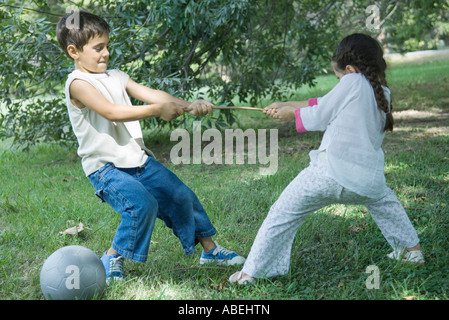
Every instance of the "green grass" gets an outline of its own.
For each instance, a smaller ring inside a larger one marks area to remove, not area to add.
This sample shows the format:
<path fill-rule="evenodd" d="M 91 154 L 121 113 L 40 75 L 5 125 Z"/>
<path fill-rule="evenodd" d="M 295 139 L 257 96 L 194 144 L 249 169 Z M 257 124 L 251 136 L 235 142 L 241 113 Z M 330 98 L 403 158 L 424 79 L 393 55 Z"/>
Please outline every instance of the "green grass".
<path fill-rule="evenodd" d="M 106 299 L 390 299 L 403 299 L 409 295 L 421 300 L 448 299 L 449 281 L 449 246 L 447 236 L 449 232 L 449 98 L 448 89 L 449 59 L 393 65 L 388 75 L 397 117 L 395 131 L 387 135 L 385 142 L 387 183 L 397 194 L 419 234 L 427 263 L 419 267 L 404 265 L 390 261 L 384 256 L 391 250 L 365 207 L 333 205 L 308 216 L 297 235 L 293 247 L 290 275 L 268 280 L 260 280 L 255 286 L 237 287 L 226 282 L 227 276 L 240 269 L 236 267 L 225 268 L 217 266 L 201 267 L 198 262 L 201 249 L 197 247 L 194 255 L 185 257 L 177 239 L 161 221 L 157 222 L 153 235 L 147 264 L 126 261 L 127 280 L 109 287 L 101 298 Z M 39 284 L 39 273 L 45 258 L 60 247 L 76 244 L 91 248 L 100 256 L 109 246 L 120 217 L 108 205 L 100 203 L 82 169 L 75 151 L 54 145 L 44 144 L 33 147 L 29 153 L 9 148 L 6 140 L 0 144 L 0 299 L 42 299 Z M 293 127 L 250 111 L 241 111 L 239 115 L 239 128 L 256 128 L 279 129 L 279 170 L 274 176 L 264 177 L 259 174 L 259 165 L 172 165 L 169 159 L 170 149 L 174 144 L 166 133 L 147 138 L 147 144 L 158 155 L 158 159 L 172 170 L 196 192 L 218 231 L 216 239 L 221 244 L 247 256 L 258 229 L 272 204 L 286 186 L 308 163 L 308 152 L 319 146 L 321 133 L 314 132 L 298 135 Z M 295 94 L 296 100 L 324 94 L 337 82 L 334 76 L 318 77 L 318 85 L 314 88 L 303 88 Z M 380 273 L 380 289 L 366 289 L 367 271 L 369 265 L 378 266 Z M 74 236 L 58 235 L 61 230 L 83 222 L 88 229 Z"/>

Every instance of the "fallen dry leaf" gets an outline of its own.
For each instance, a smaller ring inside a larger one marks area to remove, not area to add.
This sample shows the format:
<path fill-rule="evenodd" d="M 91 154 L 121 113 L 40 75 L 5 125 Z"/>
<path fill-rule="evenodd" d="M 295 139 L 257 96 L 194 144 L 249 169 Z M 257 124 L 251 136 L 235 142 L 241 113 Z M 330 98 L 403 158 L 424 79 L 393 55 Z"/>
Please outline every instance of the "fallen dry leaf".
<path fill-rule="evenodd" d="M 226 278 L 225 280 L 217 285 L 217 290 L 219 291 L 223 290 L 223 289 L 225 285 L 228 281 Z"/>
<path fill-rule="evenodd" d="M 63 231 L 62 231 L 58 233 L 63 235 L 66 234 L 74 235 L 79 233 L 85 229 L 84 225 L 81 221 L 77 226 L 74 226 Z"/>
<path fill-rule="evenodd" d="M 404 297 L 403 298 L 403 299 L 408 300 L 414 300 L 415 298 L 415 296 L 406 296 Z"/>
<path fill-rule="evenodd" d="M 222 291 L 228 281 L 226 278 L 225 280 L 217 285 L 215 285 L 212 283 L 209 287 L 209 289 L 213 290 L 216 289 L 218 291 Z"/>

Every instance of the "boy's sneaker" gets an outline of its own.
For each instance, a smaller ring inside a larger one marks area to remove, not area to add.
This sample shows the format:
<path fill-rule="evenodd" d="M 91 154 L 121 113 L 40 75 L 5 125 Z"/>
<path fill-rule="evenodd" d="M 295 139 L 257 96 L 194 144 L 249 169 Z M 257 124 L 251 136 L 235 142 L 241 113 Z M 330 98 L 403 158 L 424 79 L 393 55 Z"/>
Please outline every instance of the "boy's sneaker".
<path fill-rule="evenodd" d="M 424 257 L 421 250 L 417 250 L 411 251 L 402 250 L 396 251 L 396 250 L 387 255 L 389 259 L 391 259 L 409 263 L 423 264 L 425 262 Z"/>
<path fill-rule="evenodd" d="M 105 254 L 108 252 L 105 252 L 101 258 L 100 260 L 101 260 L 105 268 L 106 274 L 106 282 L 108 286 L 112 281 L 119 281 L 124 279 L 123 264 L 123 257 L 115 254 L 109 255 Z"/>
<path fill-rule="evenodd" d="M 225 265 L 229 266 L 234 265 L 240 265 L 245 262 L 245 258 L 241 257 L 236 253 L 221 246 L 215 241 L 216 247 L 208 253 L 205 253 L 203 249 L 200 260 L 201 265 L 209 263 L 216 263 L 219 265 Z"/>

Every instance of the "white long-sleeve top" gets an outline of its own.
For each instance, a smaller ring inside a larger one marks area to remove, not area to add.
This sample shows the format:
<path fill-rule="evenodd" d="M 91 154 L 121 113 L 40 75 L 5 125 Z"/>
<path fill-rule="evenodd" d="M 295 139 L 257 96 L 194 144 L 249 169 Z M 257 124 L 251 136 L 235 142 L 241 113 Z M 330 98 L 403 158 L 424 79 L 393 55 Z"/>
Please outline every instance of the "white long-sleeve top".
<path fill-rule="evenodd" d="M 325 150 L 327 155 L 328 165 L 327 175 L 349 190 L 371 198 L 378 198 L 384 196 L 386 184 L 384 172 L 384 165 L 385 159 L 382 145 L 385 134 L 384 127 L 387 114 L 378 108 L 373 89 L 371 85 L 364 75 L 359 73 L 353 73 L 343 76 L 337 85 L 327 94 L 321 98 L 309 101 L 309 105 L 316 103 L 316 105 L 295 110 L 297 132 L 325 131 L 319 149 L 311 151 L 309 155 L 312 162 L 317 160 L 317 155 Z M 390 101 L 390 91 L 387 87 L 383 87 L 387 100 Z"/>

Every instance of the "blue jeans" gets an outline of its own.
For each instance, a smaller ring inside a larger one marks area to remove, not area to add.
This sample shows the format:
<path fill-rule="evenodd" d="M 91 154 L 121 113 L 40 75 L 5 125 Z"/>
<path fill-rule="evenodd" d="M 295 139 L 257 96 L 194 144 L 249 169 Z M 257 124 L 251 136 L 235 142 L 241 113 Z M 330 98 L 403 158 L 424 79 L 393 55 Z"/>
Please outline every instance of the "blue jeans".
<path fill-rule="evenodd" d="M 121 221 L 118 227 L 112 243 L 112 248 L 124 257 L 139 262 L 143 262 L 147 260 L 149 246 L 156 218 L 160 218 L 173 232 L 178 238 L 186 255 L 192 254 L 199 238 L 211 237 L 216 234 L 216 230 L 210 221 L 206 213 L 194 192 L 190 189 L 173 173 L 153 158 L 149 157 L 145 164 L 141 167 L 133 168 L 116 168 L 111 162 L 89 176 L 89 179 L 96 190 L 96 194 L 103 202 L 107 202 L 113 209 L 121 215 Z"/>

